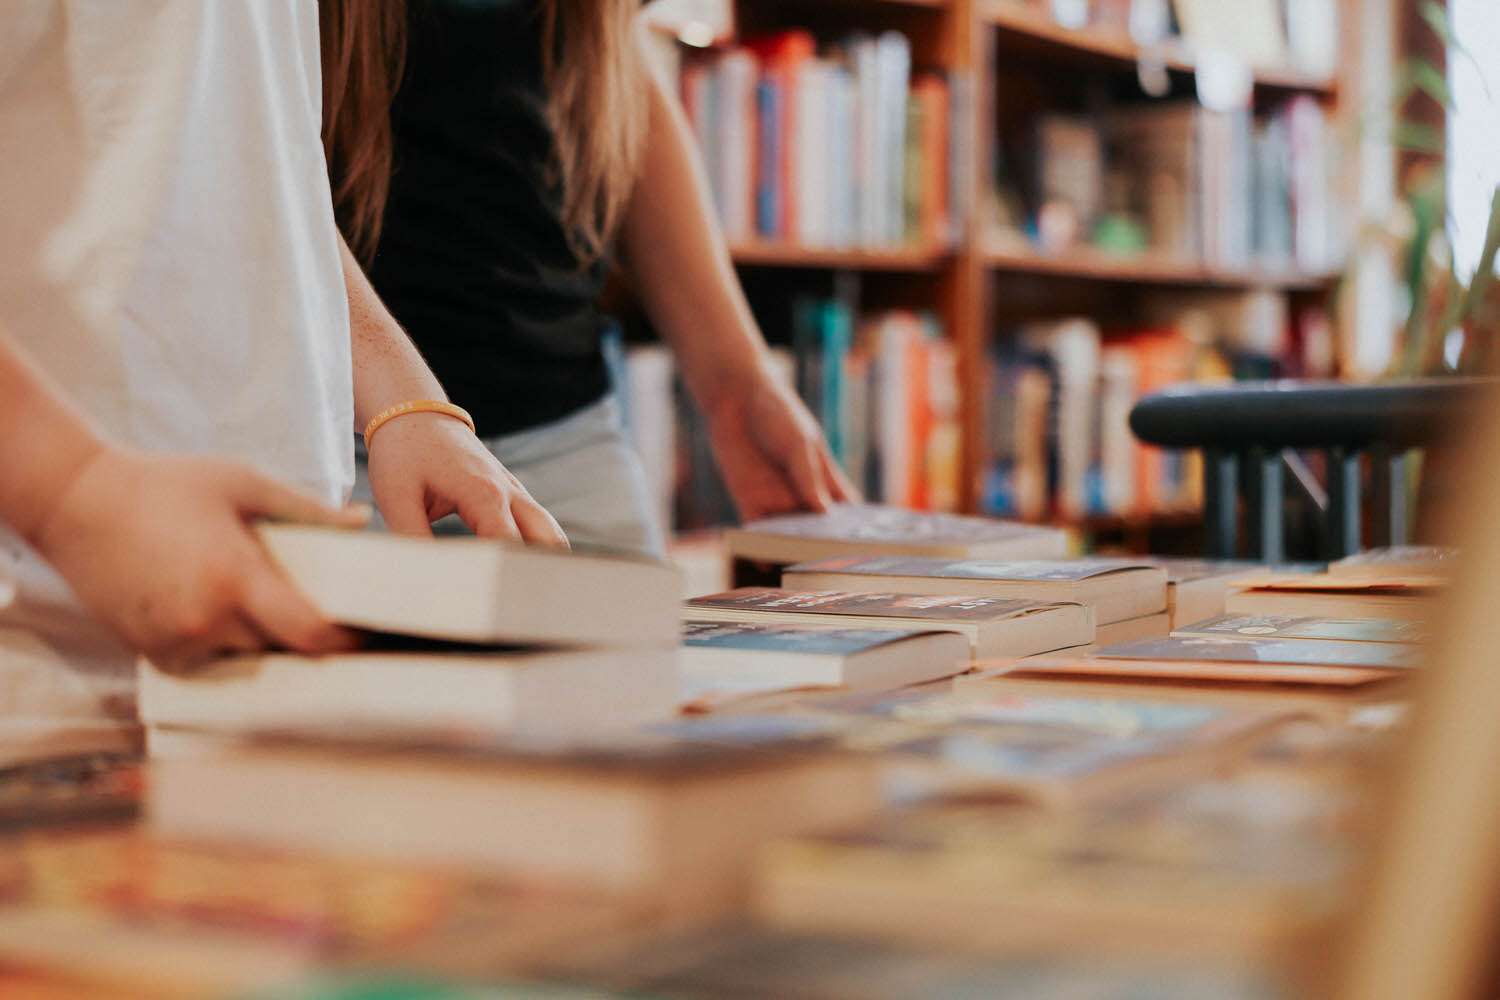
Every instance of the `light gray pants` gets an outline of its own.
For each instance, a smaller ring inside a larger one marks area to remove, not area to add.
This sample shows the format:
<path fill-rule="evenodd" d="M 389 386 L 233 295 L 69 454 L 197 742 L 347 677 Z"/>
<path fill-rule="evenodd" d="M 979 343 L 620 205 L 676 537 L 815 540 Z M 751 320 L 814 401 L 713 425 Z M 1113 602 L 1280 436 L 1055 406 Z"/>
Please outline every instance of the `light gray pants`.
<path fill-rule="evenodd" d="M 654 512 L 642 465 L 623 428 L 618 400 L 612 394 L 558 421 L 511 434 L 482 439 L 483 443 L 559 523 L 575 550 L 666 559 L 665 534 Z M 353 499 L 368 502 L 371 498 L 363 442 L 357 444 L 357 477 Z M 464 533 L 466 529 L 455 515 L 434 523 L 436 534 Z"/>

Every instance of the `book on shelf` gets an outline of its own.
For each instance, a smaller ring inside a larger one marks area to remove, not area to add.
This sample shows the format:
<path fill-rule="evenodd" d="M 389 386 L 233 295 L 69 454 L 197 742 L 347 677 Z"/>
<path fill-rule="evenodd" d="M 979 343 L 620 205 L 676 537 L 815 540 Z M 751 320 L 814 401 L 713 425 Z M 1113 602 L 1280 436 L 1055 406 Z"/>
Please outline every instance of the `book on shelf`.
<path fill-rule="evenodd" d="M 1424 621 L 1429 618 L 1446 590 L 1447 576 L 1425 574 L 1401 574 L 1393 572 L 1381 575 L 1314 573 L 1290 575 L 1272 573 L 1241 578 L 1225 597 L 1225 612 L 1239 614 L 1267 614 L 1297 616 L 1370 617 Z"/>
<path fill-rule="evenodd" d="M 988 596 L 947 596 L 873 592 L 799 591 L 760 587 L 743 587 L 729 592 L 690 599 L 684 605 L 684 617 L 704 621 L 807 625 L 821 624 L 855 628 L 902 628 L 956 632 L 967 638 L 971 657 L 1022 656 L 1089 643 L 1094 633 L 1092 609 L 1070 601 L 1025 600 Z"/>
<path fill-rule="evenodd" d="M 483 875 L 531 878 L 639 899 L 679 912 L 702 912 L 733 904 L 751 852 L 770 837 L 863 821 L 879 802 L 873 761 L 841 751 L 810 723 L 769 718 L 713 716 L 614 735 L 556 741 L 501 740 L 483 732 L 444 730 L 420 741 L 359 728 L 328 732 L 280 730 L 227 743 L 215 753 L 167 757 L 155 766 L 148 807 L 149 828 L 166 839 L 225 843 L 426 865 Z"/>
<path fill-rule="evenodd" d="M 1339 618 L 1275 615 L 1241 615 L 1216 616 L 1174 629 L 1171 634 L 1178 637 L 1215 636 L 1243 636 L 1263 640 L 1272 639 L 1326 640 L 1346 642 L 1369 642 L 1417 645 L 1430 640 L 1429 630 L 1424 622 L 1381 618 Z"/>
<path fill-rule="evenodd" d="M 839 504 L 822 514 L 791 514 L 765 518 L 725 531 L 726 544 L 731 557 L 784 564 L 852 554 L 948 557 L 954 559 L 1026 559 L 1059 558 L 1066 554 L 1067 534 L 1058 529 L 990 518 L 931 512 L 916 512 L 892 506 L 861 504 Z"/>
<path fill-rule="evenodd" d="M 1161 568 L 1167 575 L 1167 609 L 1174 629 L 1218 615 L 1223 612 L 1226 593 L 1234 581 L 1258 570 L 1263 570 L 1265 566 L 1250 561 L 1143 556 L 1138 558 L 1141 562 Z"/>
<path fill-rule="evenodd" d="M 968 668 L 969 647 L 963 636 L 950 632 L 887 628 L 847 628 L 688 620 L 684 622 L 680 660 L 684 679 L 706 690 L 744 690 L 752 684 L 757 691 L 812 686 L 834 686 L 860 690 L 892 688 L 952 676 Z"/>
<path fill-rule="evenodd" d="M 337 727 L 356 724 L 421 731 L 450 726 L 500 732 L 560 732 L 623 727 L 670 717 L 676 708 L 679 681 L 677 655 L 671 647 L 479 648 L 456 644 L 389 644 L 388 648 L 310 657 L 280 652 L 223 657 L 189 673 L 168 673 L 143 660 L 139 669 L 139 710 L 142 721 L 150 726 L 236 731 L 248 731 L 285 725 Z"/>
<path fill-rule="evenodd" d="M 469 537 L 426 539 L 280 523 L 261 523 L 255 530 L 275 563 L 324 616 L 340 624 L 389 633 L 475 643 L 546 643 L 673 646 L 676 642 L 680 577 L 671 567 L 635 560 L 590 556 Z"/>
<path fill-rule="evenodd" d="M 955 212 L 949 176 L 955 99 L 945 74 L 927 71 L 913 72 L 910 44 L 901 32 L 856 33 L 822 47 L 809 31 L 789 28 L 704 52 L 686 60 L 681 72 L 681 90 L 687 115 L 701 146 L 716 207 L 730 243 L 766 240 L 809 247 L 882 248 L 904 245 L 935 246 L 951 242 Z"/>
<path fill-rule="evenodd" d="M 1118 558 L 1098 558 L 1019 560 L 975 558 L 957 560 L 929 557 L 872 556 L 845 555 L 791 566 L 783 572 L 783 586 L 800 590 L 853 590 L 875 588 L 909 594 L 953 595 L 962 594 L 1018 599 L 1078 602 L 1093 608 L 1096 627 L 1166 611 L 1166 575 L 1162 569 Z"/>
<path fill-rule="evenodd" d="M 986 365 L 985 381 L 994 388 L 985 434 L 981 508 L 988 513 L 1036 521 L 1052 512 L 1072 520 L 1096 516 L 1128 517 L 1192 509 L 1201 501 L 1197 458 L 1138 443 L 1128 426 L 1129 411 L 1140 397 L 1199 374 L 1204 350 L 1183 332 L 1167 327 L 1142 331 L 1110 331 L 1108 336 L 1091 320 L 1076 317 L 1000 331 Z"/>

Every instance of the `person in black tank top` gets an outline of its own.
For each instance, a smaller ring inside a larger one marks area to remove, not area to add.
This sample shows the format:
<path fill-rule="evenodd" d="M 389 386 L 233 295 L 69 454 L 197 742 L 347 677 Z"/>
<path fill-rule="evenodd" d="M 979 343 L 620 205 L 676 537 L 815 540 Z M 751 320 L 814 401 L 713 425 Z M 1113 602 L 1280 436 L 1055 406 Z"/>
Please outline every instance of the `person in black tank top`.
<path fill-rule="evenodd" d="M 619 429 L 609 392 L 602 342 L 609 323 L 597 301 L 617 252 L 651 319 L 677 356 L 686 384 L 705 417 L 727 485 L 743 519 L 792 509 L 816 509 L 854 496 L 805 406 L 770 375 L 767 349 L 737 283 L 682 112 L 664 83 L 643 68 L 648 116 L 642 154 L 614 245 L 590 260 L 569 239 L 542 50 L 542 15 L 539 0 L 408 0 L 405 70 L 392 107 L 394 167 L 379 241 L 368 270 L 374 286 L 433 368 L 454 402 L 471 412 L 480 435 L 578 545 L 659 551 L 661 545 L 639 471 Z"/>

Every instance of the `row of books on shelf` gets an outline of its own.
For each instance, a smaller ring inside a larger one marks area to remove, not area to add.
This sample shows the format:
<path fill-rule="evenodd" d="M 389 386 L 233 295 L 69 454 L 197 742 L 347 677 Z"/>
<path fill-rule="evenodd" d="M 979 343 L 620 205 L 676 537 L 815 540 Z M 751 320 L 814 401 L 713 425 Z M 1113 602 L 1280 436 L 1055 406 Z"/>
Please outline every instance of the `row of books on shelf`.
<path fill-rule="evenodd" d="M 952 196 L 957 159 L 952 153 L 955 91 L 942 73 L 914 72 L 908 38 L 897 32 L 851 36 L 821 50 L 810 32 L 791 29 L 688 59 L 681 72 L 681 89 L 687 114 L 701 143 L 714 200 L 731 243 L 762 239 L 812 247 L 865 248 L 949 244 L 955 211 Z"/>
<path fill-rule="evenodd" d="M 1256 955 L 1310 929 L 1344 898 L 1349 829 L 1363 807 L 1349 778 L 1377 758 L 1380 709 L 1405 696 L 1433 601 L 1445 590 L 1453 551 L 1412 549 L 1247 577 L 1244 564 L 1064 558 L 1055 528 L 855 505 L 748 525 L 725 538 L 738 558 L 789 562 L 781 585 L 682 599 L 675 573 L 661 566 L 463 539 L 412 539 L 278 524 L 258 528 L 271 557 L 326 616 L 370 632 L 377 646 L 326 658 L 234 654 L 189 674 L 140 665 L 140 710 L 151 758 L 142 829 L 27 838 L 0 855 L 0 967 L 51 972 L 105 988 L 198 996 L 263 994 L 325 972 L 557 978 L 637 990 L 662 982 L 604 947 L 611 941 L 643 965 L 671 965 L 672 935 L 747 921 L 767 932 L 960 951 L 971 961 L 1064 954 L 1141 963 Z M 8 764 L 0 789 L 57 799 L 65 768 Z M 1342 601 L 1365 617 L 1332 619 L 1256 605 L 1268 593 L 1279 600 Z M 1100 628 L 1130 623 L 1146 634 L 1100 649 Z M 391 577 L 440 581 L 430 592 L 389 594 Z M 747 995 L 789 995 L 767 983 Z M 1002 987 L 981 976 L 976 996 Z"/>
<path fill-rule="evenodd" d="M 820 423 L 833 455 L 865 497 L 916 509 L 953 510 L 960 504 L 958 401 L 959 385 L 955 351 L 933 314 L 904 310 L 881 311 L 859 316 L 841 299 L 804 298 L 793 303 L 792 347 L 772 349 L 773 365 L 787 385 L 795 389 Z M 641 454 L 651 488 L 669 523 L 687 531 L 731 523 L 735 514 L 711 454 L 707 430 L 679 384 L 670 355 L 661 347 L 642 345 L 625 353 L 619 378 L 624 390 L 627 429 Z"/>
<path fill-rule="evenodd" d="M 1082 244 L 1121 254 L 1142 253 L 1227 270 L 1257 268 L 1325 273 L 1341 261 L 1339 201 L 1335 196 L 1339 166 L 1327 114 L 1314 98 L 1299 94 L 1269 113 L 1211 110 L 1188 98 L 1136 104 L 1089 116 L 1043 113 L 1015 143 L 1023 147 L 1021 162 L 1034 164 L 1030 177 L 997 176 L 1001 232 L 1023 233 L 1048 252 Z"/>

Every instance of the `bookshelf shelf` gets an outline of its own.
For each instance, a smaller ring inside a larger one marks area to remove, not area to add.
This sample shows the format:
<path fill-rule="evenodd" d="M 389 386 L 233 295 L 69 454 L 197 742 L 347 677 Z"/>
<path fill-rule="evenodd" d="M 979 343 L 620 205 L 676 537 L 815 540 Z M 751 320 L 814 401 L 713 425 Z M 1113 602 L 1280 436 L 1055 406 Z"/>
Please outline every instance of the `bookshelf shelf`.
<path fill-rule="evenodd" d="M 1124 256 L 1085 247 L 1049 254 L 1026 246 L 990 243 L 982 252 L 983 263 L 992 271 L 1103 281 L 1234 289 L 1253 288 L 1271 288 L 1289 291 L 1326 289 L 1336 276 L 1330 273 L 1310 273 L 1293 270 L 1259 268 L 1231 269 L 1208 267 L 1199 262 L 1169 255 L 1146 253 Z"/>
<path fill-rule="evenodd" d="M 809 247 L 764 241 L 734 243 L 731 247 L 731 256 L 735 263 L 743 266 L 824 269 L 839 269 L 863 271 L 900 271 L 919 272 L 936 271 L 953 252 L 945 247 L 894 247 L 887 249 L 848 249 Z"/>
<path fill-rule="evenodd" d="M 997 31 L 1002 41 L 1015 48 L 1026 48 L 1052 55 L 1065 55 L 1111 63 L 1136 63 L 1145 51 L 1121 29 L 1093 26 L 1077 29 L 1061 26 L 1044 13 L 1015 5 L 1014 0 L 991 0 L 985 18 Z M 1255 80 L 1258 86 L 1328 95 L 1334 93 L 1333 81 L 1310 76 L 1291 67 L 1269 67 L 1255 70 Z M 1168 69 L 1192 73 L 1195 68 L 1192 56 L 1181 44 L 1175 42 L 1162 45 L 1155 50 Z"/>

